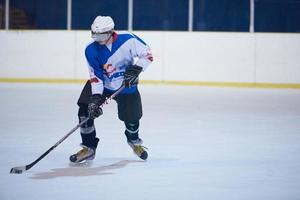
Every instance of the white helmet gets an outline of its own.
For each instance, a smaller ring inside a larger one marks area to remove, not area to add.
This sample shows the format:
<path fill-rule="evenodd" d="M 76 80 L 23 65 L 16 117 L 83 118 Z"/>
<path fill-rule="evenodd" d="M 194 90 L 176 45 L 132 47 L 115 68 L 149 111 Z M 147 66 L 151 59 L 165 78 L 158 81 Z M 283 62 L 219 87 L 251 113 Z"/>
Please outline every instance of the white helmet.
<path fill-rule="evenodd" d="M 108 40 L 111 36 L 113 32 L 115 24 L 114 23 L 113 19 L 109 16 L 97 16 L 94 21 L 92 25 L 91 24 L 92 37 L 95 41 L 102 42 Z"/>

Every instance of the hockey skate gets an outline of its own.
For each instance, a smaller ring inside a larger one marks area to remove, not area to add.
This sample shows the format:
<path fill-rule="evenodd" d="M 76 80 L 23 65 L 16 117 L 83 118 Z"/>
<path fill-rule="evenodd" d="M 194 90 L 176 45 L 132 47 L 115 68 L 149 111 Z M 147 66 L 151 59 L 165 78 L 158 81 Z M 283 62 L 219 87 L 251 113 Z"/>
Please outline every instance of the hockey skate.
<path fill-rule="evenodd" d="M 128 145 L 132 148 L 134 153 L 140 158 L 143 160 L 146 160 L 148 156 L 148 154 L 146 150 L 144 149 L 148 149 L 147 148 L 141 145 L 144 142 L 139 138 L 135 140 L 130 140 L 128 139 L 127 141 Z"/>
<path fill-rule="evenodd" d="M 98 145 L 99 140 L 100 139 L 96 138 L 93 143 L 91 148 L 83 144 L 81 144 L 79 145 L 83 148 L 77 152 L 77 153 L 70 156 L 69 160 L 73 163 L 82 163 L 89 160 L 93 160 L 95 157 L 96 153 L 96 149 Z"/>
<path fill-rule="evenodd" d="M 96 148 L 88 147 L 84 145 L 81 144 L 82 149 L 77 152 L 77 153 L 70 156 L 70 158 L 69 158 L 72 163 L 82 163 L 89 160 L 93 160 L 95 157 L 96 152 Z"/>

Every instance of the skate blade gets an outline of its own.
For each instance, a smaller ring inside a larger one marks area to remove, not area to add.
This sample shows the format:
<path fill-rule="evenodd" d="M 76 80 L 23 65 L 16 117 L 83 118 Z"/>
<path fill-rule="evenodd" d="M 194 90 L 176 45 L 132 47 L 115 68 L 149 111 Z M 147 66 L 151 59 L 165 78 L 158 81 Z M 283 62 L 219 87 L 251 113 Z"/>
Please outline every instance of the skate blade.
<path fill-rule="evenodd" d="M 90 167 L 92 165 L 93 161 L 94 160 L 83 160 L 85 161 L 77 162 L 78 163 L 73 162 L 69 162 L 69 166 L 72 167 Z"/>

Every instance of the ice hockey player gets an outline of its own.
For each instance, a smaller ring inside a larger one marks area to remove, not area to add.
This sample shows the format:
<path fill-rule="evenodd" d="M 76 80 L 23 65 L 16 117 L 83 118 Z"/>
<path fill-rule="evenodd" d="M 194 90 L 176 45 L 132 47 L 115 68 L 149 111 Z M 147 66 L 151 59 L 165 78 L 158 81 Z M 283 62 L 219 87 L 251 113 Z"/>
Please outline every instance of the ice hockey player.
<path fill-rule="evenodd" d="M 95 158 L 96 150 L 99 140 L 96 136 L 96 132 L 93 120 L 103 114 L 101 106 L 108 96 L 112 94 L 120 88 L 123 83 L 126 87 L 113 99 L 117 102 L 118 114 L 119 119 L 124 122 L 125 128 L 125 134 L 127 142 L 137 156 L 144 160 L 149 156 L 142 144 L 142 140 L 139 136 L 139 122 L 142 116 L 142 106 L 140 94 L 137 87 L 139 74 L 146 69 L 153 60 L 150 47 L 139 37 L 127 31 L 118 32 L 113 29 L 115 25 L 113 19 L 109 16 L 97 16 L 91 26 L 91 36 L 93 40 L 85 49 L 85 55 L 88 65 L 90 76 L 82 91 L 77 103 L 79 107 L 78 116 L 80 121 L 89 118 L 87 122 L 83 124 L 80 128 L 82 143 L 81 142 L 82 149 L 75 154 L 70 156 L 70 161 L 74 163 L 79 163 L 88 160 L 92 160 Z"/>

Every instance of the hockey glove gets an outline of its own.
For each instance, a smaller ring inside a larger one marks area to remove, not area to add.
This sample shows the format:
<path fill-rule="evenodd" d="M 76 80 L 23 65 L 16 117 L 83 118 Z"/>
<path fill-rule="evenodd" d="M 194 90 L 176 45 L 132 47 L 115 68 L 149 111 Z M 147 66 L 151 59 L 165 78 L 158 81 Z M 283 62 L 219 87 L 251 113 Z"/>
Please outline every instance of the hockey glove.
<path fill-rule="evenodd" d="M 141 73 L 143 68 L 139 66 L 135 65 L 131 65 L 127 67 L 125 72 L 124 75 L 124 79 L 123 83 L 126 87 L 130 88 L 133 85 L 138 83 L 138 77 L 140 73 Z"/>
<path fill-rule="evenodd" d="M 101 106 L 104 102 L 106 100 L 99 94 L 95 94 L 91 96 L 90 101 L 88 105 L 88 111 L 89 117 L 90 119 L 94 119 L 102 115 L 103 113 Z"/>

